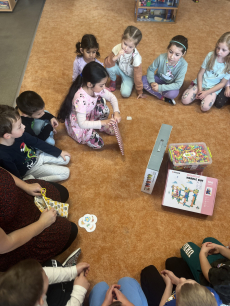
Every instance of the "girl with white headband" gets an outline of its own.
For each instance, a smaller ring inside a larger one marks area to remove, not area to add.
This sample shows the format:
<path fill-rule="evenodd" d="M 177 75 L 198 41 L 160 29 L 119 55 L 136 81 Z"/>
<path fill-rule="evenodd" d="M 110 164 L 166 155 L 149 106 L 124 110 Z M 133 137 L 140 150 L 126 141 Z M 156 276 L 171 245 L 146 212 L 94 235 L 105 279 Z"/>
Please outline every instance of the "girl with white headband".
<path fill-rule="evenodd" d="M 157 97 L 157 98 L 175 105 L 176 103 L 174 99 L 178 96 L 179 90 L 183 84 L 188 64 L 183 58 L 187 51 L 188 47 L 188 42 L 187 38 L 181 35 L 176 35 L 178 36 L 173 37 L 169 44 L 167 48 L 168 52 L 159 55 L 148 68 L 147 76 L 142 76 L 143 88 L 151 94 Z"/>

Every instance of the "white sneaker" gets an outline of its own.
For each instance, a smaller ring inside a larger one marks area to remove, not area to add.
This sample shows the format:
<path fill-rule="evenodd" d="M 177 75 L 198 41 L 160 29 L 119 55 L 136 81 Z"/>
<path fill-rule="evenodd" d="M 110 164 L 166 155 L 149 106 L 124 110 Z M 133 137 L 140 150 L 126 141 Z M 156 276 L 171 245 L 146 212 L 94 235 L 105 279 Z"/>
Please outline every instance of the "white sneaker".
<path fill-rule="evenodd" d="M 76 265 L 77 259 L 80 255 L 81 253 L 81 249 L 79 248 L 76 250 L 71 254 L 70 255 L 63 263 L 62 266 L 65 267 L 70 267 Z"/>

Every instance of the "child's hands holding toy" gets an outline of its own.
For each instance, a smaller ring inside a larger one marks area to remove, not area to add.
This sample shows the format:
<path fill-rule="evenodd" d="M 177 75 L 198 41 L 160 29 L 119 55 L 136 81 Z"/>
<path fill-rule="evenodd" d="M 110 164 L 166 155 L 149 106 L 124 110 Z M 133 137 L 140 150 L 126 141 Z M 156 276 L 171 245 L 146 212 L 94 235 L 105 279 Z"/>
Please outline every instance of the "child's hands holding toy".
<path fill-rule="evenodd" d="M 224 94 L 226 97 L 230 97 L 230 86 L 227 86 L 225 90 Z"/>
<path fill-rule="evenodd" d="M 60 155 L 64 160 L 65 162 L 66 160 L 65 156 L 67 156 L 71 157 L 71 155 L 66 151 L 62 151 Z"/>
<path fill-rule="evenodd" d="M 113 118 L 109 118 L 111 119 L 108 119 L 101 121 L 101 125 L 102 127 L 106 125 L 110 125 L 110 127 L 112 123 L 116 123 L 116 120 Z"/>
<path fill-rule="evenodd" d="M 25 182 L 26 184 L 25 188 L 24 189 L 27 194 L 34 196 L 41 196 L 41 191 L 42 187 L 37 183 L 31 184 L 29 184 Z"/>
<path fill-rule="evenodd" d="M 152 82 L 154 83 L 151 83 L 151 87 L 154 91 L 158 92 L 159 87 L 157 83 L 156 82 Z"/>
<path fill-rule="evenodd" d="M 113 120 L 114 118 L 116 122 L 119 123 L 120 123 L 121 119 L 121 117 L 119 113 L 118 112 L 114 112 L 113 116 Z"/>

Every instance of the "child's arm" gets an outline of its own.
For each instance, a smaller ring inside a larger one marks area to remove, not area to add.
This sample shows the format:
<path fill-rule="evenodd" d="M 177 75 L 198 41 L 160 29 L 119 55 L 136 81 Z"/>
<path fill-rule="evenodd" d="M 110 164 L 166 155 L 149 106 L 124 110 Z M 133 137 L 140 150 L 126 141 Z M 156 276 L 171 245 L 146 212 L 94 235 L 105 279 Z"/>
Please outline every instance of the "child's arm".
<path fill-rule="evenodd" d="M 226 97 L 230 97 L 230 80 L 227 81 L 229 82 L 227 82 L 224 94 Z"/>
<path fill-rule="evenodd" d="M 202 272 L 207 281 L 210 282 L 209 279 L 208 274 L 210 269 L 212 268 L 207 258 L 208 254 L 211 249 L 208 245 L 210 243 L 208 242 L 207 242 L 202 245 L 199 255 L 200 263 L 200 264 Z"/>
<path fill-rule="evenodd" d="M 118 104 L 118 101 L 115 95 L 107 90 L 108 89 L 105 89 L 103 94 L 101 96 L 107 100 L 110 101 L 111 104 L 113 109 L 113 117 L 119 124 L 121 120 L 120 112 Z"/>
<path fill-rule="evenodd" d="M 158 68 L 160 63 L 160 60 L 159 55 L 148 68 L 147 73 L 147 79 L 150 84 L 155 82 L 155 73 Z"/>
<path fill-rule="evenodd" d="M 163 279 L 164 279 L 166 286 L 165 290 L 160 302 L 159 306 L 164 306 L 166 302 L 171 295 L 172 293 L 173 285 L 171 281 L 171 280 L 167 274 L 163 274 L 163 273 L 161 274 Z"/>
<path fill-rule="evenodd" d="M 197 81 L 198 93 L 202 91 L 202 88 L 203 76 L 205 72 L 205 69 L 201 67 L 198 73 L 197 77 Z"/>
<path fill-rule="evenodd" d="M 220 254 L 225 257 L 229 259 L 230 259 L 230 249 L 226 248 L 225 246 L 216 244 L 211 242 L 207 242 L 207 246 L 211 249 L 210 250 L 208 255 L 216 254 Z"/>
<path fill-rule="evenodd" d="M 115 66 L 115 62 L 117 62 L 112 59 L 116 56 L 115 55 L 113 52 L 111 52 L 108 57 L 105 58 L 104 63 L 105 68 L 110 68 L 114 66 Z"/>
<path fill-rule="evenodd" d="M 207 95 L 215 92 L 223 88 L 226 84 L 228 80 L 227 80 L 224 78 L 223 78 L 220 83 L 207 90 L 201 91 L 200 92 L 198 91 L 197 95 L 197 99 L 203 100 Z"/>
<path fill-rule="evenodd" d="M 142 75 L 142 64 L 138 65 L 140 66 L 134 67 L 134 81 L 136 90 L 138 97 L 136 98 L 146 98 L 147 96 L 143 94 L 143 90 Z"/>

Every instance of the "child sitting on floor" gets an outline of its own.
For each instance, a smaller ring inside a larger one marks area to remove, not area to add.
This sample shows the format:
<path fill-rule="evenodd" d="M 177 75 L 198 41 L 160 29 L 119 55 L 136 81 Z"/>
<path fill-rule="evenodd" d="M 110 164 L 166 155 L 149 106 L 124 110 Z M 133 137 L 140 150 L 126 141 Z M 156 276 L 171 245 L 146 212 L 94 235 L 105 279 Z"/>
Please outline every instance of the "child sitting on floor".
<path fill-rule="evenodd" d="M 183 93 L 182 98 L 182 103 L 186 105 L 190 104 L 196 99 L 201 100 L 201 111 L 208 111 L 212 107 L 215 102 L 217 96 L 230 78 L 230 32 L 227 32 L 221 36 L 217 42 L 214 51 L 209 52 L 204 61 L 198 73 L 197 77 L 191 84 L 187 90 Z"/>
<path fill-rule="evenodd" d="M 178 36 L 173 37 L 169 44 L 167 48 L 168 52 L 158 56 L 149 67 L 147 72 L 147 76 L 142 77 L 143 84 L 143 88 L 151 94 L 162 100 L 170 103 L 174 105 L 176 104 L 174 99 L 179 95 L 179 90 L 183 84 L 188 64 L 183 58 L 186 53 L 188 49 L 188 39 L 181 35 L 176 35 Z"/>
<path fill-rule="evenodd" d="M 143 95 L 142 72 L 142 59 L 139 53 L 136 48 L 142 38 L 142 34 L 140 30 L 133 26 L 128 26 L 123 33 L 121 43 L 115 46 L 112 50 L 111 54 L 105 59 L 104 63 L 107 70 L 111 79 L 109 89 L 112 92 L 116 90 L 116 75 L 120 76 L 122 80 L 120 92 L 123 97 L 130 97 L 134 83 L 135 85 L 138 97 L 136 98 L 144 98 L 147 96 Z"/>
<path fill-rule="evenodd" d="M 54 116 L 48 112 L 44 110 L 45 104 L 43 100 L 36 92 L 32 91 L 25 91 L 19 95 L 19 96 L 16 100 L 17 109 L 21 117 L 22 123 L 25 127 L 25 132 L 29 133 L 30 135 L 35 136 L 44 141 L 52 145 L 56 144 L 53 138 L 53 134 L 56 133 L 56 127 L 58 126 L 58 122 Z"/>
<path fill-rule="evenodd" d="M 66 128 L 69 135 L 71 137 L 80 144 L 85 144 L 94 149 L 100 149 L 105 145 L 100 135 L 94 130 L 97 129 L 110 135 L 116 135 L 110 123 L 120 122 L 121 120 L 117 98 L 104 87 L 108 78 L 108 74 L 105 68 L 101 65 L 94 61 L 87 64 L 84 68 L 81 75 L 78 76 L 71 86 L 69 91 L 60 109 L 57 117 L 61 122 L 65 122 Z M 106 104 L 105 99 L 111 102 L 113 109 L 113 118 L 107 119 L 109 115 L 109 109 Z M 103 98 L 98 99 L 99 96 Z"/>
<path fill-rule="evenodd" d="M 7 271 L 0 279 L 0 306 L 21 306 L 19 305 L 28 306 L 67 306 L 71 305 L 82 306 L 85 296 L 90 285 L 86 277 L 88 274 L 90 265 L 86 263 L 80 263 L 71 267 L 45 267 L 43 268 L 35 259 L 28 259 L 18 263 Z"/>
<path fill-rule="evenodd" d="M 36 137 L 32 136 L 26 132 L 24 132 L 25 127 L 21 122 L 21 118 L 17 110 L 12 107 L 4 105 L 0 105 L 0 165 L 11 173 L 19 178 L 28 179 L 34 179 L 34 178 L 48 181 L 55 182 L 67 179 L 69 176 L 69 168 L 61 166 L 69 164 L 70 155 L 67 151 L 62 151 L 56 147 L 52 146 Z M 36 148 L 44 152 L 38 154 L 34 148 Z"/>
<path fill-rule="evenodd" d="M 86 64 L 92 61 L 94 61 L 102 65 L 104 65 L 102 63 L 98 61 L 96 57 L 100 57 L 99 49 L 99 45 L 97 41 L 95 36 L 91 34 L 87 34 L 82 37 L 82 38 L 81 42 L 77 42 L 76 47 L 76 51 L 77 55 L 74 61 L 73 70 L 73 74 L 72 79 L 73 81 L 81 74 L 83 69 Z"/>

